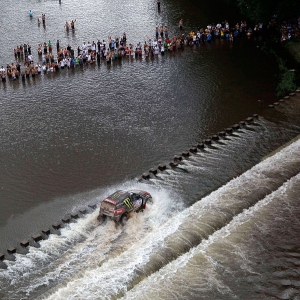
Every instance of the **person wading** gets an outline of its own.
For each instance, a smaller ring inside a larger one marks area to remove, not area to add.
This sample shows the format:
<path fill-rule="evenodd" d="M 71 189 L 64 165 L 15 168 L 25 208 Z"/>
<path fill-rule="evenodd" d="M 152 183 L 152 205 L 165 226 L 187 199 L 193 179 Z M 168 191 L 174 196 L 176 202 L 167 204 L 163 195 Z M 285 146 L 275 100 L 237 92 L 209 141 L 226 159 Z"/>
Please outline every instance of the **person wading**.
<path fill-rule="evenodd" d="M 76 19 L 74 21 L 72 20 L 70 24 L 71 24 L 71 29 L 74 30 L 75 29 L 75 25 Z"/>
<path fill-rule="evenodd" d="M 180 19 L 179 22 L 179 29 L 182 30 L 183 28 L 183 19 Z"/>

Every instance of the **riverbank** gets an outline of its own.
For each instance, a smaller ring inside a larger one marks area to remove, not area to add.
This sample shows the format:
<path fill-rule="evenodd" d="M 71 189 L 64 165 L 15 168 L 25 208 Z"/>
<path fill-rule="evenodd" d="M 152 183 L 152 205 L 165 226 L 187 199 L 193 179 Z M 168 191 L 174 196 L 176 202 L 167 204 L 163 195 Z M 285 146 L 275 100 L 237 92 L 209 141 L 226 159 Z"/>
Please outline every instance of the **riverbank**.
<path fill-rule="evenodd" d="M 287 42 L 283 44 L 284 48 L 288 51 L 298 64 L 300 64 L 300 40 L 298 39 L 299 40 L 295 40 L 287 41 Z"/>
<path fill-rule="evenodd" d="M 278 71 L 274 74 L 277 82 L 277 86 L 275 90 L 275 94 L 277 98 L 280 98 L 287 94 L 296 89 L 299 84 L 299 80 L 300 80 L 298 72 L 300 68 L 300 56 L 297 52 L 300 48 L 300 41 L 298 36 L 292 35 L 288 38 L 284 39 L 282 37 L 287 35 L 284 32 L 282 24 L 280 23 L 273 22 L 272 25 L 268 26 L 265 32 L 264 37 L 260 45 L 260 49 L 271 59 L 272 63 L 278 67 Z"/>

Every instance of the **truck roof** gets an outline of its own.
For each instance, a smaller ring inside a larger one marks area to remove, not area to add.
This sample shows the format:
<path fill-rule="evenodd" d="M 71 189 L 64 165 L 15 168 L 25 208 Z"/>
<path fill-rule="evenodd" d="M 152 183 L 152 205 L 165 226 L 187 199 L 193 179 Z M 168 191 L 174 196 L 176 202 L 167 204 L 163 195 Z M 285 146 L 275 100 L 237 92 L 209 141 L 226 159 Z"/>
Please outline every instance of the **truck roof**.
<path fill-rule="evenodd" d="M 110 195 L 105 199 L 104 200 L 104 201 L 113 202 L 116 204 L 121 202 L 129 196 L 129 192 L 127 191 L 121 190 L 119 190 Z"/>
<path fill-rule="evenodd" d="M 133 190 L 126 191 L 122 190 L 118 190 L 104 199 L 104 201 L 109 202 L 115 205 L 120 203 L 124 201 L 126 198 L 130 197 L 130 194 L 133 193 L 140 194 L 141 196 L 145 196 L 150 193 L 144 191 L 135 189 Z"/>

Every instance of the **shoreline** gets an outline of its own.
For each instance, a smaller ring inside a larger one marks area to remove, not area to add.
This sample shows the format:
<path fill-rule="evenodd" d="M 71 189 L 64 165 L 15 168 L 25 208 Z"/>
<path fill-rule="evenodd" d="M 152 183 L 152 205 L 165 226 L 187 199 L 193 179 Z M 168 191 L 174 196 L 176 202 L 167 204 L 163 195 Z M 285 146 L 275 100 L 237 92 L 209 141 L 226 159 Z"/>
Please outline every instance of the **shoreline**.
<path fill-rule="evenodd" d="M 292 41 L 287 41 L 287 42 L 283 44 L 283 46 L 290 54 L 295 60 L 299 65 L 300 63 L 300 40 L 290 40 Z"/>

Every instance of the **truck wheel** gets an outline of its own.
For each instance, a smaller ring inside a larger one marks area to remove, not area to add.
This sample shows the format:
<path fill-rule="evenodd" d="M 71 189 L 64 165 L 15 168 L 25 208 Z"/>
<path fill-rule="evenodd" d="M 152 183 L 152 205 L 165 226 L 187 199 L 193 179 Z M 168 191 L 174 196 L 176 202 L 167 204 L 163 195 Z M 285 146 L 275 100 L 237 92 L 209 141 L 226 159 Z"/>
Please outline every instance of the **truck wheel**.
<path fill-rule="evenodd" d="M 125 226 L 128 220 L 128 219 L 127 215 L 123 215 L 121 218 L 120 223 L 122 226 Z"/>
<path fill-rule="evenodd" d="M 101 215 L 100 214 L 97 218 L 97 220 L 98 220 L 100 225 L 104 222 L 105 218 L 105 216 Z"/>

